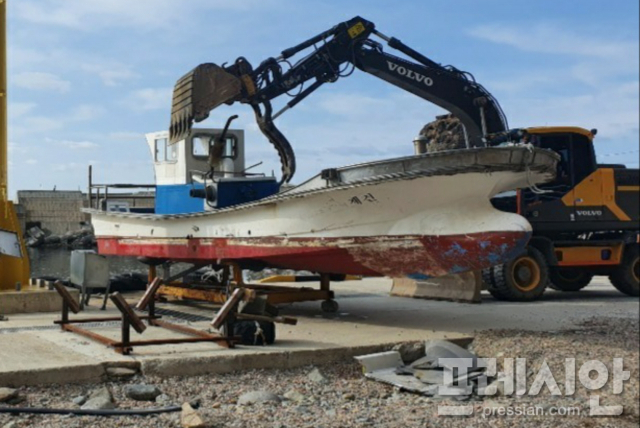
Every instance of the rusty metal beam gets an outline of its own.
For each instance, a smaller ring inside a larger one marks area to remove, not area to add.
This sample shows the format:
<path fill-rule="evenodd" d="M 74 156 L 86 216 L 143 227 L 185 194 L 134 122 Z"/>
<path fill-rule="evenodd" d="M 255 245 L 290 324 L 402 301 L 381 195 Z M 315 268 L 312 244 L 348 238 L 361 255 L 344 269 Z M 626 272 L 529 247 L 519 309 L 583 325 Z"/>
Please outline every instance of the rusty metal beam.
<path fill-rule="evenodd" d="M 234 308 L 240 301 L 242 299 L 246 289 L 238 288 L 233 291 L 233 292 L 229 298 L 220 309 L 212 321 L 211 324 L 214 328 L 219 329 L 224 323 Z"/>
<path fill-rule="evenodd" d="M 155 295 L 159 288 L 162 284 L 162 280 L 158 277 L 155 277 L 151 282 L 147 288 L 144 294 L 137 304 L 136 307 L 137 310 L 144 310 L 149 304 L 152 299 L 154 299 Z"/>
<path fill-rule="evenodd" d="M 248 314 L 239 313 L 235 317 L 242 320 L 251 320 L 260 321 L 273 322 L 291 325 L 297 325 L 298 320 L 296 318 L 283 316 L 272 317 L 260 315 Z"/>
<path fill-rule="evenodd" d="M 64 302 L 68 305 L 68 309 L 72 311 L 75 315 L 80 312 L 80 306 L 78 302 L 74 299 L 63 284 L 59 281 L 55 281 L 53 285 L 56 290 L 62 298 Z"/>
<path fill-rule="evenodd" d="M 123 321 L 128 321 L 135 330 L 140 334 L 141 334 L 146 330 L 146 326 L 133 310 L 128 304 L 119 292 L 114 292 L 110 297 L 112 301 L 122 314 L 123 318 Z"/>
<path fill-rule="evenodd" d="M 226 292 L 222 289 L 213 289 L 191 288 L 181 286 L 167 285 L 162 285 L 157 292 L 162 295 L 166 295 L 183 299 L 198 300 L 215 303 L 222 304 L 226 301 Z"/>
<path fill-rule="evenodd" d="M 85 318 L 65 321 L 57 320 L 54 321 L 54 324 L 74 324 L 91 323 L 110 322 L 117 321 L 121 321 L 122 317 L 101 317 L 97 318 Z M 152 317 L 148 316 L 138 316 L 142 320 L 155 319 L 160 317 L 158 316 Z"/>
<path fill-rule="evenodd" d="M 217 337 L 206 338 L 202 337 L 180 338 L 157 339 L 153 340 L 139 341 L 130 341 L 126 343 L 118 342 L 114 342 L 111 346 L 118 348 L 125 346 L 135 347 L 138 346 L 152 346 L 168 344 L 194 343 L 205 342 L 224 342 L 226 343 L 233 339 L 221 336 Z"/>
<path fill-rule="evenodd" d="M 64 324 L 60 327 L 65 331 L 72 332 L 83 336 L 108 346 L 114 346 L 116 341 L 107 337 L 73 325 L 68 324 Z"/>

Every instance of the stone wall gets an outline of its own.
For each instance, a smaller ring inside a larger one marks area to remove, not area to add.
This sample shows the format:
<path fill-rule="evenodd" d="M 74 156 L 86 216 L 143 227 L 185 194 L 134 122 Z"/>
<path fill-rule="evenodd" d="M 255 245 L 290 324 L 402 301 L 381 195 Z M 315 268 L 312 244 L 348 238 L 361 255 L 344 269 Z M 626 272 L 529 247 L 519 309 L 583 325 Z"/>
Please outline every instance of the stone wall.
<path fill-rule="evenodd" d="M 49 230 L 54 234 L 61 235 L 67 232 L 80 230 L 81 226 L 81 222 L 85 221 L 85 216 L 81 211 L 84 199 L 81 191 L 18 191 L 18 201 L 23 219 L 24 223 L 28 225 L 31 223 L 40 223 L 41 228 L 45 228 Z"/>
<path fill-rule="evenodd" d="M 49 230 L 56 235 L 63 235 L 68 232 L 75 232 L 81 229 L 81 222 L 90 222 L 90 216 L 81 212 L 81 209 L 89 206 L 87 194 L 79 191 L 41 191 L 26 190 L 18 192 L 18 203 L 16 207 L 20 224 L 24 233 L 27 224 L 39 222 L 41 227 Z M 147 192 L 145 193 L 136 193 L 134 198 L 131 194 L 119 194 L 113 193 L 109 194 L 109 199 L 127 202 L 131 208 L 153 208 L 155 203 L 154 193 Z M 96 202 L 96 194 L 94 193 L 92 203 L 94 207 L 104 200 L 104 195 L 100 195 L 100 202 Z"/>

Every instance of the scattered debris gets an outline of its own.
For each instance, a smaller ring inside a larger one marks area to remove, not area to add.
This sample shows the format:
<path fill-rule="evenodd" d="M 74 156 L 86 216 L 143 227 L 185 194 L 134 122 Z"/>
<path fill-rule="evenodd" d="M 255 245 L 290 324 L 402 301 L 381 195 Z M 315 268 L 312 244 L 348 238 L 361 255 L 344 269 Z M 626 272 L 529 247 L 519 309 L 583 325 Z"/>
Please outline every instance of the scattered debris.
<path fill-rule="evenodd" d="M 8 402 L 18 397 L 18 390 L 16 389 L 10 388 L 0 387 L 0 403 L 3 403 Z"/>
<path fill-rule="evenodd" d="M 307 399 L 306 398 L 303 394 L 298 391 L 294 389 L 291 389 L 282 396 L 286 399 L 297 403 L 301 403 L 305 401 Z"/>
<path fill-rule="evenodd" d="M 76 405 L 79 406 L 85 405 L 84 404 L 86 403 L 87 399 L 87 397 L 83 395 L 73 398 L 72 402 Z"/>
<path fill-rule="evenodd" d="M 394 346 L 392 350 L 400 353 L 402 359 L 405 364 L 410 364 L 417 360 L 425 355 L 425 342 L 406 342 Z"/>
<path fill-rule="evenodd" d="M 242 394 L 238 399 L 237 405 L 252 405 L 254 404 L 271 402 L 278 403 L 282 401 L 280 397 L 273 393 L 266 391 L 258 390 L 256 391 L 252 391 Z"/>
<path fill-rule="evenodd" d="M 81 410 L 103 410 L 114 409 L 115 405 L 112 400 L 103 396 L 99 396 L 94 398 L 89 399 L 81 406 Z"/>
<path fill-rule="evenodd" d="M 459 400 L 468 399 L 473 393 L 478 391 L 478 385 L 473 383 L 484 374 L 484 368 L 478 357 L 467 350 L 447 341 L 436 340 L 426 342 L 424 356 L 407 365 L 403 362 L 400 352 L 396 350 L 355 357 L 363 365 L 366 377 L 390 384 L 405 390 L 444 399 L 451 398 Z M 447 369 L 453 369 L 444 359 L 452 358 L 466 358 L 471 363 L 468 372 L 459 374 L 451 370 L 451 381 L 447 383 Z M 463 381 L 471 382 L 472 388 L 465 388 L 454 386 Z M 447 396 L 438 395 L 442 386 L 448 387 Z"/>
<path fill-rule="evenodd" d="M 318 368 L 315 368 L 307 375 L 308 379 L 316 383 L 322 384 L 327 382 L 327 379 L 322 374 L 319 370 Z"/>
<path fill-rule="evenodd" d="M 135 385 L 127 385 L 125 388 L 125 395 L 129 398 L 138 401 L 155 401 L 158 396 L 162 394 L 162 393 L 156 386 L 143 384 L 139 384 Z"/>
<path fill-rule="evenodd" d="M 180 417 L 182 428 L 205 428 L 206 424 L 198 412 L 188 403 L 184 403 L 182 406 L 181 419 Z"/>
<path fill-rule="evenodd" d="M 162 393 L 164 394 L 161 394 L 155 398 L 155 402 L 161 405 L 165 405 L 164 406 L 172 404 L 172 400 L 173 401 L 169 395 Z"/>
<path fill-rule="evenodd" d="M 63 246 L 69 249 L 90 249 L 96 247 L 96 239 L 91 225 L 86 223 L 82 225 L 80 230 L 72 231 L 67 232 L 61 235 L 56 235 L 47 229 L 34 226 L 26 230 L 25 237 L 25 244 L 29 247 L 34 248 L 44 246 Z"/>
<path fill-rule="evenodd" d="M 106 371 L 107 376 L 111 378 L 129 378 L 134 376 L 137 374 L 137 370 L 121 367 L 108 367 Z"/>
<path fill-rule="evenodd" d="M 464 129 L 460 121 L 454 115 L 448 114 L 435 117 L 437 119 L 425 125 L 420 132 L 420 135 L 427 138 L 426 150 L 428 153 L 446 150 L 465 149 L 466 145 L 464 134 Z"/>

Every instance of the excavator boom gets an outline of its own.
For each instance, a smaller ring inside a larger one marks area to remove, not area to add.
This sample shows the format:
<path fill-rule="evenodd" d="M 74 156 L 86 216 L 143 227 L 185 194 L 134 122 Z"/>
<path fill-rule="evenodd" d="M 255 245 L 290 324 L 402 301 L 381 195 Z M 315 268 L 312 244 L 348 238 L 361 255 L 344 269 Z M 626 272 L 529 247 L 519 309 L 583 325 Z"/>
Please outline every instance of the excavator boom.
<path fill-rule="evenodd" d="M 485 144 L 488 135 L 504 133 L 508 128 L 505 116 L 495 98 L 470 75 L 451 66 L 442 66 L 405 45 L 398 39 L 386 36 L 376 30 L 373 23 L 360 17 L 355 17 L 282 52 L 278 57 L 265 59 L 255 70 L 245 58 L 240 57 L 230 66 L 221 66 L 209 63 L 200 65 L 179 80 L 174 88 L 169 141 L 174 142 L 186 138 L 194 122 L 205 120 L 211 111 L 222 104 L 245 103 L 253 108 L 259 128 L 278 151 L 282 164 L 282 182 L 288 182 L 295 172 L 295 158 L 291 145 L 273 122 L 280 114 L 293 107 L 324 84 L 334 82 L 349 75 L 357 68 L 414 94 L 449 111 L 461 120 L 466 130 L 469 146 L 480 146 Z M 384 52 L 380 43 L 370 37 L 375 35 L 412 60 L 405 59 Z M 275 115 L 270 101 L 285 94 L 293 98 Z M 288 59 L 312 46 L 312 51 L 292 65 Z"/>

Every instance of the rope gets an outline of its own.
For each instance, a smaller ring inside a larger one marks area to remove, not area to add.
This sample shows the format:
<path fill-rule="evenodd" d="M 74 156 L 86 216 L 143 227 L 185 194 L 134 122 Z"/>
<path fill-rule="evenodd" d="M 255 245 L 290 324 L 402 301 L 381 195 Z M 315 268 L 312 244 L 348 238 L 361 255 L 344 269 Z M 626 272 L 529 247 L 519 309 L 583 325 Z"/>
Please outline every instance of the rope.
<path fill-rule="evenodd" d="M 254 345 L 258 345 L 258 339 L 262 337 L 262 344 L 265 345 L 266 343 L 266 338 L 262 329 L 259 322 L 258 321 L 254 321 L 256 327 L 256 331 L 254 334 Z"/>

